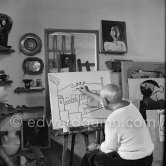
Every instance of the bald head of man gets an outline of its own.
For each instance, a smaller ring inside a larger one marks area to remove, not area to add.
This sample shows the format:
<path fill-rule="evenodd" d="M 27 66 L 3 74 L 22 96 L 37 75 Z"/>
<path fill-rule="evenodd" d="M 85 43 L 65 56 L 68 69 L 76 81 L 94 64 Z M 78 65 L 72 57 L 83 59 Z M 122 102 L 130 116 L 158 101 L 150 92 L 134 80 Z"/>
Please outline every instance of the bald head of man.
<path fill-rule="evenodd" d="M 107 84 L 107 85 L 103 87 L 104 88 L 100 91 L 100 95 L 102 102 L 103 107 L 107 109 L 112 109 L 112 105 L 113 106 L 122 102 L 122 92 L 121 88 L 117 85 L 113 84 Z"/>

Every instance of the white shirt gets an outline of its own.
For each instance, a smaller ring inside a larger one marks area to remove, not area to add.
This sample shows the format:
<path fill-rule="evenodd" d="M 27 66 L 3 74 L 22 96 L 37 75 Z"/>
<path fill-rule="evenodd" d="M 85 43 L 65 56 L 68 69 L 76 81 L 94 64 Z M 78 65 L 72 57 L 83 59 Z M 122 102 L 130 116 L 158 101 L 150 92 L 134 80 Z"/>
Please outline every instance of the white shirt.
<path fill-rule="evenodd" d="M 113 151 L 117 151 L 121 158 L 126 159 L 133 160 L 143 158 L 149 155 L 153 152 L 154 148 L 154 144 L 152 142 L 150 134 L 146 124 L 139 111 L 131 102 L 128 106 L 120 108 L 111 113 L 107 119 L 105 125 L 105 141 L 101 144 L 100 148 L 102 152 L 109 153 Z"/>

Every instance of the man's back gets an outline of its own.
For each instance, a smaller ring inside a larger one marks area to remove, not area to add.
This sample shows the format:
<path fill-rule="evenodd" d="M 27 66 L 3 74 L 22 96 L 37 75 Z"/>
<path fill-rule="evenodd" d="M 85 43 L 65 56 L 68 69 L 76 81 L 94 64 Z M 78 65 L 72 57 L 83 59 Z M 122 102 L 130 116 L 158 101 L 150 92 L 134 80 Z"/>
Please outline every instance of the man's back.
<path fill-rule="evenodd" d="M 100 92 L 100 96 L 93 94 L 95 93 L 90 92 L 88 88 L 81 88 L 81 92 L 84 93 L 93 98 L 99 99 L 105 109 L 109 110 L 111 114 L 109 116 L 105 123 L 105 141 L 100 145 L 92 144 L 88 147 L 89 151 L 85 154 L 82 160 L 81 166 L 89 166 L 93 165 L 108 166 L 108 165 L 115 166 L 123 165 L 128 166 L 151 166 L 153 160 L 153 156 L 152 154 L 154 147 L 153 143 L 152 143 L 150 134 L 146 125 L 138 109 L 131 103 L 122 99 L 123 96 L 121 88 L 117 85 L 113 84 L 109 84 L 104 86 Z"/>
<path fill-rule="evenodd" d="M 114 150 L 116 150 L 123 159 L 131 159 L 129 160 L 142 158 L 151 154 L 154 148 L 154 146 L 151 140 L 151 137 L 148 129 L 143 118 L 142 117 L 138 109 L 131 103 L 128 106 L 120 108 L 111 113 L 106 122 L 105 129 L 105 130 L 107 137 L 104 144 L 103 142 L 101 145 L 101 150 L 104 152 L 108 153 Z M 110 145 L 110 150 L 109 148 Z"/>

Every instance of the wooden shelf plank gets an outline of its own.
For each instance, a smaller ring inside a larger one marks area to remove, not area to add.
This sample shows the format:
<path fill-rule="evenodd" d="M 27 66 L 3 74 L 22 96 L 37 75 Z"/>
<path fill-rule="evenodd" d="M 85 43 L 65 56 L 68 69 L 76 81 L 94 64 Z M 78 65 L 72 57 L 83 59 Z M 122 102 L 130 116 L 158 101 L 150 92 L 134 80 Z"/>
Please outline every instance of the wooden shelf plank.
<path fill-rule="evenodd" d="M 33 107 L 16 107 L 15 110 L 17 111 L 28 112 L 32 112 L 32 113 L 36 112 L 43 111 L 44 107 L 45 106 L 35 106 Z"/>
<path fill-rule="evenodd" d="M 52 52 L 65 53 L 63 52 L 68 53 L 72 53 L 76 50 L 48 50 L 48 52 Z"/>
<path fill-rule="evenodd" d="M 14 82 L 11 80 L 7 80 L 9 81 L 0 81 L 0 86 L 8 86 L 12 84 Z"/>
<path fill-rule="evenodd" d="M 5 54 L 9 54 L 15 52 L 15 50 L 11 49 L 12 48 L 1 46 L 0 44 L 0 55 Z"/>
<path fill-rule="evenodd" d="M 15 89 L 14 92 L 17 93 L 25 93 L 38 92 L 42 92 L 45 88 L 34 89 L 30 89 L 22 87 L 19 87 Z"/>
<path fill-rule="evenodd" d="M 99 51 L 99 53 L 107 55 L 116 54 L 122 54 L 122 55 L 128 52 L 124 51 Z"/>

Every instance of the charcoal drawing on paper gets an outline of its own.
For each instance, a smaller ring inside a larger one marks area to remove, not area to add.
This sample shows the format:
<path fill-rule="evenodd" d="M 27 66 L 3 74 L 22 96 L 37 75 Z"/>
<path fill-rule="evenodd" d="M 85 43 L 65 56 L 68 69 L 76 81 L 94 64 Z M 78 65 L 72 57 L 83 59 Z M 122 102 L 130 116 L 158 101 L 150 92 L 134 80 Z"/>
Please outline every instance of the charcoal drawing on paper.
<path fill-rule="evenodd" d="M 60 73 L 50 73 L 48 74 L 49 86 L 50 97 L 51 109 L 52 119 L 57 121 L 53 123 L 53 128 L 56 129 L 66 126 L 70 127 L 90 125 L 103 123 L 106 119 L 110 113 L 109 111 L 103 109 L 102 105 L 99 101 L 95 101 L 94 99 L 83 94 L 78 90 L 82 86 L 88 86 L 90 90 L 96 93 L 99 93 L 103 85 L 107 84 L 111 82 L 109 72 L 107 71 L 99 71 L 97 72 L 82 72 Z"/>

